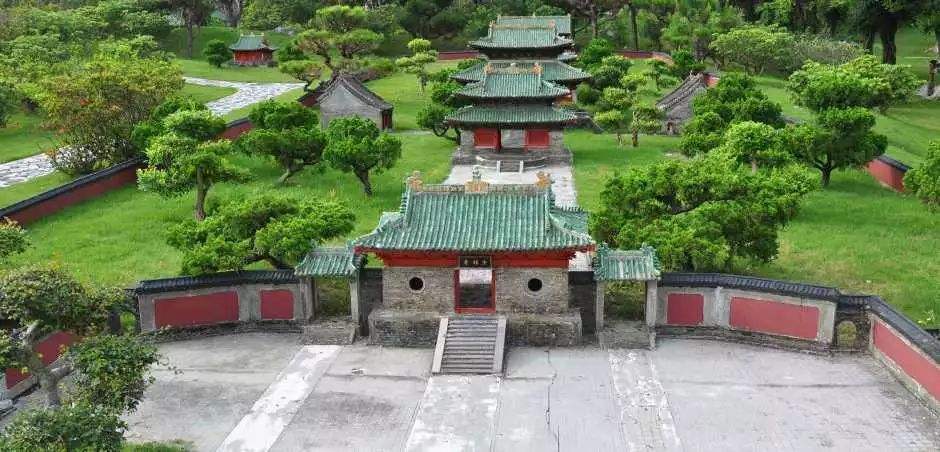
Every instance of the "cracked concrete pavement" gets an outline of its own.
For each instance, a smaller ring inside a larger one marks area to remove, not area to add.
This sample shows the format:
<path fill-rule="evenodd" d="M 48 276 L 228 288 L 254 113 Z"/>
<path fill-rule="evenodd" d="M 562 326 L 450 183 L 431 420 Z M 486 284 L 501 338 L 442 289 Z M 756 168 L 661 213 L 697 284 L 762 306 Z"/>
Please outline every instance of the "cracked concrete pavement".
<path fill-rule="evenodd" d="M 729 343 L 689 340 L 662 340 L 657 350 L 604 350 L 594 347 L 549 349 L 516 347 L 509 350 L 504 376 L 429 375 L 433 350 L 366 346 L 302 346 L 293 334 L 249 333 L 160 344 L 161 351 L 181 373 L 157 369 L 156 380 L 136 413 L 128 416 L 129 439 L 136 441 L 181 439 L 191 441 L 198 450 L 283 451 L 334 450 L 378 451 L 485 450 L 507 451 L 736 450 L 854 450 L 931 451 L 940 449 L 940 421 L 867 355 L 820 356 Z"/>

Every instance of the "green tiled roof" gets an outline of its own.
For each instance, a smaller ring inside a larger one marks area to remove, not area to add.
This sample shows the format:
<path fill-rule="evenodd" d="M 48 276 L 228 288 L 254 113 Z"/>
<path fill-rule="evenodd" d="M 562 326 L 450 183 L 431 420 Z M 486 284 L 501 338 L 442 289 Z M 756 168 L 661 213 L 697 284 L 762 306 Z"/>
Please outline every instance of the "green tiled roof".
<path fill-rule="evenodd" d="M 661 274 L 657 257 L 653 248 L 645 245 L 639 250 L 611 250 L 604 244 L 600 244 L 594 258 L 594 268 L 595 280 L 602 281 L 620 281 L 629 280 L 642 281 L 659 279 Z"/>
<path fill-rule="evenodd" d="M 570 122 L 576 119 L 574 114 L 562 108 L 545 105 L 511 105 L 485 106 L 478 106 L 474 105 L 463 107 L 449 114 L 444 120 L 451 124 L 505 124 L 509 125 L 534 124 L 560 124 Z"/>
<path fill-rule="evenodd" d="M 350 247 L 317 247 L 310 251 L 298 265 L 295 270 L 295 274 L 299 276 L 320 277 L 347 277 L 353 274 L 363 264 L 363 257 L 354 253 L 354 250 Z"/>
<path fill-rule="evenodd" d="M 264 49 L 275 50 L 275 48 L 267 44 L 266 41 L 262 35 L 241 35 L 237 42 L 229 47 L 232 50 L 239 50 L 246 51 Z"/>
<path fill-rule="evenodd" d="M 536 73 L 523 71 L 517 72 L 517 67 L 501 71 L 489 73 L 480 81 L 469 84 L 463 87 L 458 91 L 458 95 L 474 98 L 546 98 L 553 99 L 570 94 L 570 90 L 546 80 Z"/>
<path fill-rule="evenodd" d="M 501 25 L 516 25 L 529 26 L 533 25 L 544 26 L 548 26 L 551 21 L 554 21 L 558 34 L 569 35 L 572 33 L 571 22 L 571 15 L 565 15 L 563 16 L 501 16 L 496 19 L 496 24 Z"/>
<path fill-rule="evenodd" d="M 543 68 L 542 79 L 555 82 L 576 82 L 589 79 L 591 76 L 587 73 L 562 62 L 554 60 L 546 60 L 542 61 L 537 61 Z M 461 82 L 473 82 L 482 80 L 484 69 L 486 62 L 482 62 L 478 64 L 458 72 L 451 77 L 454 79 Z M 509 67 L 512 63 L 516 63 L 517 67 L 521 70 L 528 71 L 532 69 L 536 61 L 520 61 L 516 62 L 501 60 L 487 62 L 497 71 L 501 71 Z"/>
<path fill-rule="evenodd" d="M 492 251 L 587 250 L 593 249 L 594 242 L 588 234 L 567 227 L 571 212 L 560 209 L 554 205 L 554 199 L 549 187 L 541 188 L 535 185 L 489 185 L 476 179 L 465 185 L 430 185 L 406 189 L 399 212 L 384 216 L 378 227 L 370 234 L 359 238 L 354 244 L 359 251 L 404 250 L 474 252 Z M 479 193 L 467 188 L 474 182 L 481 183 L 485 186 Z"/>
<path fill-rule="evenodd" d="M 492 25 L 488 36 L 469 42 L 471 47 L 486 49 L 525 49 L 566 47 L 574 43 L 570 39 L 559 37 L 555 28 L 538 26 Z"/>

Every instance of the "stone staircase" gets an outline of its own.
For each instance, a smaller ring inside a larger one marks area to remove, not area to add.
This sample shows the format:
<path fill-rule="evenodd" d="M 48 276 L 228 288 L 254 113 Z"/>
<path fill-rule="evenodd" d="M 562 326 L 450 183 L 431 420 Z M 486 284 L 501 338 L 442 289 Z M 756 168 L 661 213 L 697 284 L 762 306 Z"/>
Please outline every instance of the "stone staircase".
<path fill-rule="evenodd" d="M 432 368 L 432 374 L 497 374 L 502 373 L 504 354 L 506 323 L 506 318 L 501 316 L 458 316 L 441 318 Z"/>

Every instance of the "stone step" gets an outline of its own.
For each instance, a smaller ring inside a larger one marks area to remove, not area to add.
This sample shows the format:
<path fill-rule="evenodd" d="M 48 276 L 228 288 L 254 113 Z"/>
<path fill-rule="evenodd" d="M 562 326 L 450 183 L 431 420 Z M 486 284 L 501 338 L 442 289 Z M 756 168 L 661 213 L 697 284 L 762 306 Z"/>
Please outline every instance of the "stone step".
<path fill-rule="evenodd" d="M 502 368 L 506 323 L 505 317 L 485 316 L 464 317 L 441 318 L 432 369 L 432 373 L 475 373 L 480 374 L 501 373 Z"/>

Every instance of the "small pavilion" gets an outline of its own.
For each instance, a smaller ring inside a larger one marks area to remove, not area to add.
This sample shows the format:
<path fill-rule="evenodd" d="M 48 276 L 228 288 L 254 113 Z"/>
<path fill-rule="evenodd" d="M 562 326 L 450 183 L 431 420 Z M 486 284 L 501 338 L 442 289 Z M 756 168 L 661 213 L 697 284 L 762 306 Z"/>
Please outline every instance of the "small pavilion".
<path fill-rule="evenodd" d="M 325 128 L 333 118 L 357 116 L 371 120 L 382 130 L 387 130 L 393 128 L 393 106 L 368 88 L 356 76 L 343 72 L 339 72 L 328 81 L 323 83 L 310 93 L 310 97 L 315 98 L 315 102 L 309 103 L 305 101 L 309 99 L 306 95 L 299 100 L 307 106 L 318 105 L 320 110 L 321 126 Z"/>
<path fill-rule="evenodd" d="M 252 66 L 268 65 L 273 63 L 273 54 L 276 48 L 268 44 L 264 36 L 251 34 L 252 35 L 241 35 L 236 43 L 233 44 L 228 48 L 233 51 L 233 61 L 235 65 Z"/>

